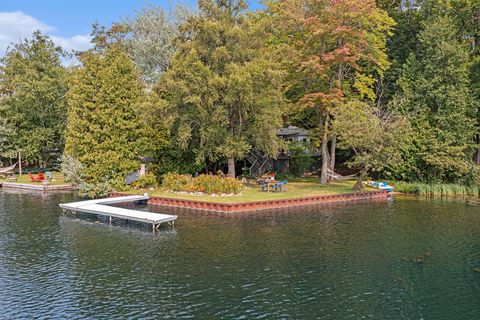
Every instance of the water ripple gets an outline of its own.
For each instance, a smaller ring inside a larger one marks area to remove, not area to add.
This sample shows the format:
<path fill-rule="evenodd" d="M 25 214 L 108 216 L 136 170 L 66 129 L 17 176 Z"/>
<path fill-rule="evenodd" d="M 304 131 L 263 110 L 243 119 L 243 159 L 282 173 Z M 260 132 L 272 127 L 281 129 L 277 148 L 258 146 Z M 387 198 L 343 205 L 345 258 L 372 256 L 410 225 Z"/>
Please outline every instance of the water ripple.
<path fill-rule="evenodd" d="M 396 199 L 392 202 L 350 203 L 270 211 L 257 214 L 212 215 L 185 210 L 156 207 L 143 208 L 147 210 L 179 214 L 177 229 L 164 228 L 154 236 L 145 225 L 115 220 L 111 226 L 107 220 L 87 215 L 74 219 L 62 216 L 57 204 L 74 200 L 70 193 L 55 194 L 15 192 L 2 190 L 0 194 L 0 313 L 0 319 L 116 319 L 368 319 L 480 319 L 480 272 L 474 271 L 480 268 L 480 216 L 477 209 L 458 202 L 427 201 L 410 199 Z"/>

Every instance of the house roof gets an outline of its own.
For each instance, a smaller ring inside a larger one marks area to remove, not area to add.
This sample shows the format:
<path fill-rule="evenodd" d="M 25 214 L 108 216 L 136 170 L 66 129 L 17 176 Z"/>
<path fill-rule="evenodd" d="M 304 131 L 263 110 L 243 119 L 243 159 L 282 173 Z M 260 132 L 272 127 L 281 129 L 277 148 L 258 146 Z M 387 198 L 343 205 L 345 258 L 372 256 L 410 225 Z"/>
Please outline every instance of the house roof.
<path fill-rule="evenodd" d="M 310 132 L 308 130 L 301 128 L 293 126 L 289 126 L 285 128 L 281 128 L 277 130 L 277 135 L 280 136 L 289 136 L 293 135 L 310 136 Z"/>

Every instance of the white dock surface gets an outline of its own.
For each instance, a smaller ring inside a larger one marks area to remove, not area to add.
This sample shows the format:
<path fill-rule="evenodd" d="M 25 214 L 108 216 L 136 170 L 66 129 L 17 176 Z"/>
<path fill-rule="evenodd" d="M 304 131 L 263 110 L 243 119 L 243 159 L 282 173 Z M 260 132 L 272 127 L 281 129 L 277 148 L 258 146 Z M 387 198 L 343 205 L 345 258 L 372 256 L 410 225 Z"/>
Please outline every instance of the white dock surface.
<path fill-rule="evenodd" d="M 166 222 L 170 223 L 177 219 L 177 215 L 171 215 L 148 212 L 128 209 L 109 206 L 105 204 L 111 204 L 136 201 L 149 200 L 149 196 L 139 196 L 134 195 L 130 196 L 126 196 L 110 198 L 90 200 L 83 201 L 63 204 L 58 205 L 65 210 L 70 210 L 75 213 L 77 211 L 107 216 L 111 218 L 113 217 L 142 222 L 151 223 L 154 230 L 158 228 L 160 224 Z"/>

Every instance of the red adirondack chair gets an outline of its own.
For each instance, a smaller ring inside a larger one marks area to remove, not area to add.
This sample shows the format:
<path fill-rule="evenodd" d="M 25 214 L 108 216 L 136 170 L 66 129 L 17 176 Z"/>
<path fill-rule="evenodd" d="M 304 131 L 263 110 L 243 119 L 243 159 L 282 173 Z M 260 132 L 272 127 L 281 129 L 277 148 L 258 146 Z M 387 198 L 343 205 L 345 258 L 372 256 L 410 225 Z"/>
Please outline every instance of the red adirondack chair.
<path fill-rule="evenodd" d="M 43 182 L 41 181 L 45 180 L 45 176 L 41 172 L 36 176 L 35 176 L 30 172 L 29 171 L 28 175 L 30 178 L 32 182 Z"/>

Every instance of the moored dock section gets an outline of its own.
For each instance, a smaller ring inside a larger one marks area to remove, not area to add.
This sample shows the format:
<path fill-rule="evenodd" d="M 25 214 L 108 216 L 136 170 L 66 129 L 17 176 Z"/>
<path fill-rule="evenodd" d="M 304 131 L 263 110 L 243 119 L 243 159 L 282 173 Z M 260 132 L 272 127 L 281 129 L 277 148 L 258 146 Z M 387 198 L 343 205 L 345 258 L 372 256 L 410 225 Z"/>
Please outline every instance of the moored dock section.
<path fill-rule="evenodd" d="M 172 227 L 177 217 L 176 215 L 171 215 L 148 212 L 108 206 L 108 204 L 131 202 L 147 201 L 149 199 L 148 195 L 141 196 L 133 195 L 131 196 L 125 196 L 101 199 L 90 200 L 61 204 L 59 205 L 65 213 L 69 210 L 75 215 L 78 212 L 82 212 L 106 216 L 112 221 L 112 218 L 119 218 L 147 223 L 151 223 L 154 232 L 159 228 L 162 223 L 167 223 Z"/>

